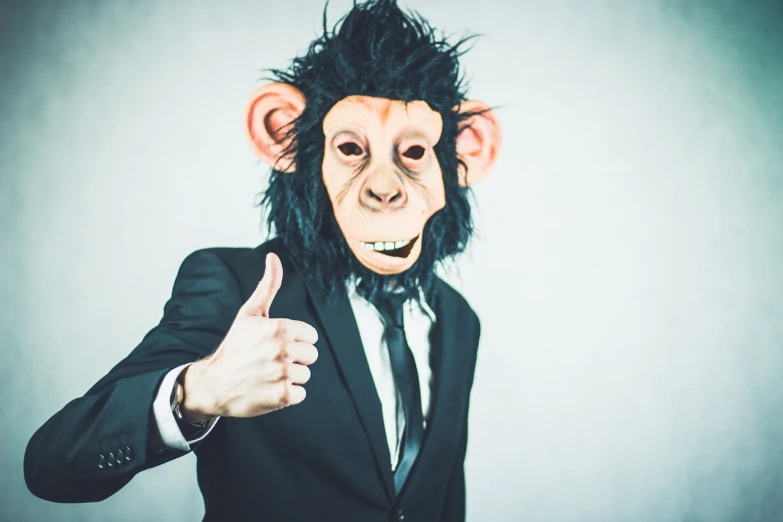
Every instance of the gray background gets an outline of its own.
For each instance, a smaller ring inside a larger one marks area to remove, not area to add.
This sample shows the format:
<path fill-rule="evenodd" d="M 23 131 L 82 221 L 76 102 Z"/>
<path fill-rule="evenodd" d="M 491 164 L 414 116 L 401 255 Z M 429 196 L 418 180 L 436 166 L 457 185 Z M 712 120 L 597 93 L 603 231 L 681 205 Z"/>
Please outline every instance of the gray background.
<path fill-rule="evenodd" d="M 456 1 L 409 2 L 445 32 L 486 34 L 463 60 L 472 80 L 471 95 L 497 106 L 505 129 L 505 148 L 497 171 L 475 188 L 479 236 L 447 275 L 474 305 L 483 322 L 483 337 L 473 397 L 467 462 L 468 512 L 470 521 L 783 521 L 783 11 L 782 2 Z M 179 263 L 192 249 L 220 245 L 256 245 L 265 238 L 256 201 L 267 175 L 246 146 L 241 125 L 244 105 L 266 67 L 283 67 L 317 35 L 322 0 L 291 2 L 94 2 L 81 1 L 4 4 L 0 18 L 0 290 L 0 442 L 0 520 L 196 520 L 203 512 L 192 455 L 142 474 L 109 500 L 95 505 L 58 505 L 35 499 L 24 487 L 21 464 L 25 444 L 35 429 L 66 402 L 79 395 L 129 351 L 158 320 Z M 330 6 L 332 21 L 347 10 L 351 2 L 340 0 Z"/>

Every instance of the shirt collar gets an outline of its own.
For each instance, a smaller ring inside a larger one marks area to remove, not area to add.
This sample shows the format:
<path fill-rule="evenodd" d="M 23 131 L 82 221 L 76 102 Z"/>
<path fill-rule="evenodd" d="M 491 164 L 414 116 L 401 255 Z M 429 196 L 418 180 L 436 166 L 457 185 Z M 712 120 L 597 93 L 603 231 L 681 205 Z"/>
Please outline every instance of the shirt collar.
<path fill-rule="evenodd" d="M 406 301 L 404 306 L 413 313 L 422 313 L 428 317 L 433 322 L 435 321 L 436 315 L 427 302 L 423 290 L 418 287 L 419 296 L 419 300 L 421 307 L 417 306 L 413 300 L 409 299 Z M 361 299 L 367 302 L 365 298 L 358 293 L 357 286 L 357 280 L 355 276 L 351 276 L 346 283 L 347 292 L 349 299 Z"/>

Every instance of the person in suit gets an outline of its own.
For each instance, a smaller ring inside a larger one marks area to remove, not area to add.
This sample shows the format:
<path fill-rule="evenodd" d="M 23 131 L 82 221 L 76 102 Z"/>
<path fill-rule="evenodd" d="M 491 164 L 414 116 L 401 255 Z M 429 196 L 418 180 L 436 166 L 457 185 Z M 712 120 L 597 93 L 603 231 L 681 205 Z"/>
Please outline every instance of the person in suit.
<path fill-rule="evenodd" d="M 183 261 L 161 320 L 132 352 L 84 395 L 68 403 L 32 436 L 25 455 L 24 472 L 31 493 L 55 502 L 95 502 L 111 496 L 140 472 L 194 451 L 198 458 L 198 480 L 205 502 L 205 520 L 382 521 L 459 521 L 465 518 L 464 460 L 467 446 L 467 418 L 480 332 L 479 319 L 462 296 L 435 275 L 436 264 L 463 251 L 472 231 L 467 187 L 492 171 L 501 144 L 500 128 L 493 111 L 484 103 L 466 98 L 458 59 L 464 40 L 450 46 L 418 15 L 405 13 L 392 0 L 372 0 L 355 6 L 332 31 L 327 30 L 287 71 L 273 71 L 276 80 L 255 92 L 248 105 L 246 123 L 250 146 L 273 169 L 265 201 L 275 238 L 255 248 L 215 248 L 196 251 Z"/>

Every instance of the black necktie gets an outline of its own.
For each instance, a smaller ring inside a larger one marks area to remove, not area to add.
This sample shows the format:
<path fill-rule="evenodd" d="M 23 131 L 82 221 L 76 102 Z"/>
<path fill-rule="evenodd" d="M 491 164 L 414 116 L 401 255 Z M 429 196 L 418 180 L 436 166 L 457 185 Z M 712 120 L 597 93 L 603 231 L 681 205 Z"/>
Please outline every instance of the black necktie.
<path fill-rule="evenodd" d="M 385 324 L 384 336 L 389 352 L 393 375 L 402 402 L 405 424 L 402 440 L 400 457 L 394 473 L 395 492 L 399 494 L 419 452 L 423 437 L 423 416 L 418 373 L 413 355 L 406 341 L 403 325 L 403 312 L 404 296 L 388 293 L 375 298 L 373 303 L 380 312 Z"/>

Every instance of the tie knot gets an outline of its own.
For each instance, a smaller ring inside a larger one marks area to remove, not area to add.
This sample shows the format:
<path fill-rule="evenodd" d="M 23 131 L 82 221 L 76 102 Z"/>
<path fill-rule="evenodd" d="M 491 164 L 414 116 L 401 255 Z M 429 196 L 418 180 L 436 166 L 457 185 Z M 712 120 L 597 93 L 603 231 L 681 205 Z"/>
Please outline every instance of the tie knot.
<path fill-rule="evenodd" d="M 387 292 L 378 295 L 373 299 L 372 304 L 377 308 L 381 315 L 386 326 L 403 326 L 403 305 L 407 299 L 404 293 L 395 293 Z"/>

